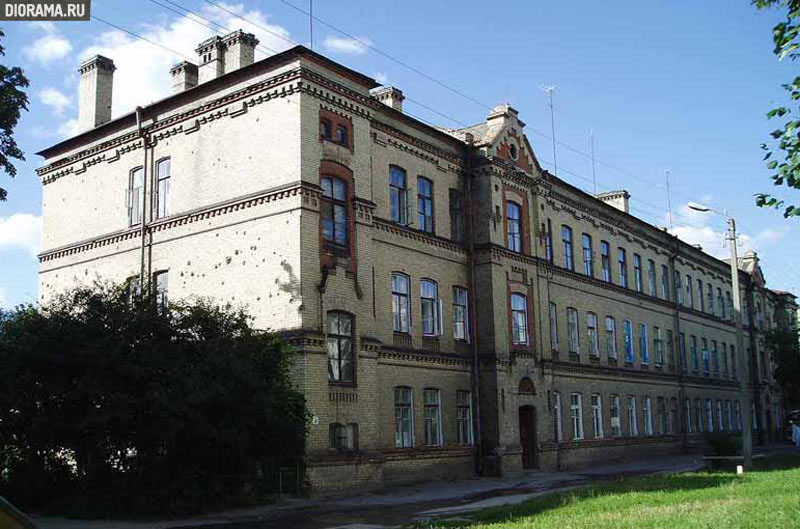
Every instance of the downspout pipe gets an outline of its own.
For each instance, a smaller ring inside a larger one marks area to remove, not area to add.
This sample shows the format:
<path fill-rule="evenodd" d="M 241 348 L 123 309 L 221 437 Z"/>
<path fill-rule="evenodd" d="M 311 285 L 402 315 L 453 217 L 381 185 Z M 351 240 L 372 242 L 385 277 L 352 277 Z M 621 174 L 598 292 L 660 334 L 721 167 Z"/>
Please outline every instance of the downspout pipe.
<path fill-rule="evenodd" d="M 484 465 L 482 443 L 482 431 L 480 385 L 480 357 L 478 349 L 478 342 L 476 290 L 476 279 L 474 245 L 475 222 L 473 189 L 472 184 L 473 175 L 472 170 L 472 160 L 474 149 L 472 139 L 468 137 L 467 142 L 465 172 L 466 195 L 469 223 L 467 257 L 469 272 L 469 304 L 469 320 L 471 337 L 470 341 L 472 360 L 471 384 L 473 403 L 473 437 L 475 449 L 475 470 L 477 475 L 484 475 Z"/>
<path fill-rule="evenodd" d="M 142 141 L 143 149 L 143 159 L 142 168 L 143 172 L 142 185 L 142 215 L 140 221 L 140 263 L 139 286 L 140 295 L 147 286 L 148 278 L 146 272 L 146 242 L 148 211 L 149 210 L 147 197 L 149 174 L 147 160 L 147 150 L 148 144 L 145 130 L 142 123 L 143 119 L 142 114 L 143 110 L 141 106 L 137 106 L 135 112 L 136 116 L 137 134 Z"/>

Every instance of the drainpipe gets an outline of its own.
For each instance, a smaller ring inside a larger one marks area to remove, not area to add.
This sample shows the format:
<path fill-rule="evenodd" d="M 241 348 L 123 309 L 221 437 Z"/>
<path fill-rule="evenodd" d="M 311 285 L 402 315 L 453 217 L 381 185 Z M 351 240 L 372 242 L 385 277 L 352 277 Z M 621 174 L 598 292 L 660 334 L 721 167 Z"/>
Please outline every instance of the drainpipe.
<path fill-rule="evenodd" d="M 470 294 L 469 299 L 470 305 L 469 318 L 471 337 L 470 341 L 472 358 L 471 384 L 473 399 L 473 438 L 476 452 L 475 467 L 476 474 L 483 475 L 484 467 L 482 444 L 482 435 L 480 395 L 480 361 L 478 349 L 478 332 L 476 322 L 476 279 L 474 249 L 474 236 L 475 230 L 472 181 L 473 176 L 471 162 L 474 150 L 472 139 L 468 137 L 466 153 L 466 198 L 469 221 L 467 258 L 469 271 L 469 288 Z"/>
<path fill-rule="evenodd" d="M 136 106 L 136 120 L 138 137 L 142 140 L 143 150 L 143 163 L 142 168 L 143 172 L 142 185 L 142 200 L 143 204 L 142 211 L 142 216 L 140 220 L 140 265 L 139 284 L 140 294 L 142 293 L 148 278 L 146 274 L 146 261 L 145 254 L 147 225 L 148 205 L 147 195 L 148 189 L 148 177 L 149 173 L 147 165 L 147 141 L 146 134 L 142 125 L 142 107 Z"/>
<path fill-rule="evenodd" d="M 670 265 L 669 270 L 671 277 L 668 278 L 668 283 L 672 291 L 671 302 L 673 306 L 674 322 L 674 327 L 673 348 L 677 347 L 677 365 L 675 367 L 677 373 L 679 390 L 678 397 L 678 410 L 683 410 L 683 413 L 678 415 L 683 417 L 681 428 L 682 433 L 681 440 L 681 449 L 687 453 L 689 445 L 687 423 L 687 418 L 685 408 L 686 397 L 684 375 L 684 366 L 681 360 L 681 330 L 680 309 L 678 303 L 678 293 L 675 287 L 675 281 L 676 259 L 679 253 L 679 244 L 676 237 L 673 240 L 673 250 L 669 256 L 669 261 Z M 688 351 L 684 348 L 684 353 L 686 354 L 687 370 L 688 368 Z"/>

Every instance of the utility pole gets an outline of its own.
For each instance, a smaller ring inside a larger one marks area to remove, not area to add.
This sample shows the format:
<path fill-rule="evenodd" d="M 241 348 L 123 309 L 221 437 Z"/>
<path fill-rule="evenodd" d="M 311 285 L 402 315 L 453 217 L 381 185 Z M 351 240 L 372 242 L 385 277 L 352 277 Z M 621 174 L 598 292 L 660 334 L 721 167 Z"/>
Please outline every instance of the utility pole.
<path fill-rule="evenodd" d="M 736 338 L 741 375 L 739 381 L 739 393 L 741 404 L 740 416 L 742 423 L 742 447 L 743 467 L 748 470 L 752 464 L 751 404 L 747 394 L 748 386 L 749 372 L 747 357 L 744 350 L 741 307 L 741 298 L 739 286 L 737 239 L 734 217 L 728 216 L 728 233 L 726 238 L 729 242 L 731 250 L 731 267 L 734 313 L 736 328 Z"/>

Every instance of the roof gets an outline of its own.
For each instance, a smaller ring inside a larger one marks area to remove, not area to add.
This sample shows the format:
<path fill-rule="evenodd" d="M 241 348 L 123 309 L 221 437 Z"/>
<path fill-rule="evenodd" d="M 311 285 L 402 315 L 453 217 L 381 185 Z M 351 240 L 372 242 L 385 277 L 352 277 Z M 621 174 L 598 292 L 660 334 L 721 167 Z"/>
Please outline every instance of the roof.
<path fill-rule="evenodd" d="M 370 89 L 381 86 L 376 80 L 340 64 L 301 45 L 297 45 L 285 51 L 273 55 L 186 90 L 171 95 L 142 107 L 143 120 L 152 115 L 162 114 L 172 108 L 183 105 L 228 87 L 233 83 L 251 77 L 302 57 L 317 62 L 334 71 Z M 136 112 L 133 111 L 43 149 L 35 154 L 46 158 L 50 158 L 64 152 L 105 137 L 114 132 L 134 126 L 136 122 Z"/>

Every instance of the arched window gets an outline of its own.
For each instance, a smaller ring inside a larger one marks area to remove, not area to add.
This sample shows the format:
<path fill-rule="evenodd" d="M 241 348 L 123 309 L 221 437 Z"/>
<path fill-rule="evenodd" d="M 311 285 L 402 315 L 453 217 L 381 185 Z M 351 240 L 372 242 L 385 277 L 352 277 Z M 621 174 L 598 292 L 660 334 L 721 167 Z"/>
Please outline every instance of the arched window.
<path fill-rule="evenodd" d="M 441 334 L 441 306 L 438 294 L 438 285 L 434 280 L 424 279 L 420 281 L 421 299 L 421 307 L 423 335 L 430 336 L 437 336 Z"/>
<path fill-rule="evenodd" d="M 402 168 L 395 166 L 390 166 L 390 217 L 392 221 L 402 225 L 408 225 L 408 197 L 406 173 Z"/>
<path fill-rule="evenodd" d="M 393 328 L 394 332 L 400 332 L 405 333 L 409 332 L 410 322 L 410 305 L 409 301 L 410 287 L 410 280 L 407 275 L 400 273 L 392 273 L 392 302 Z"/>
<path fill-rule="evenodd" d="M 156 186 L 155 209 L 155 218 L 163 218 L 169 216 L 170 175 L 171 177 L 171 163 L 169 158 L 161 159 L 157 164 L 156 171 L 157 181 Z"/>
<path fill-rule="evenodd" d="M 508 249 L 518 253 L 522 252 L 521 225 L 521 209 L 520 205 L 512 201 L 507 201 L 506 207 L 507 221 L 507 225 Z"/>
<path fill-rule="evenodd" d="M 512 342 L 517 345 L 528 345 L 528 328 L 527 305 L 527 297 L 521 294 L 515 293 L 511 295 L 512 332 Z"/>
<path fill-rule="evenodd" d="M 347 230 L 348 221 L 347 204 L 347 183 L 342 179 L 331 176 L 322 176 L 321 183 L 323 194 L 321 208 L 323 235 L 324 241 L 342 247 L 346 247 L 348 241 Z"/>
<path fill-rule="evenodd" d="M 419 229 L 425 232 L 434 233 L 433 193 L 433 183 L 425 177 L 418 177 L 418 219 Z"/>
<path fill-rule="evenodd" d="M 520 394 L 535 395 L 535 390 L 533 382 L 529 377 L 523 377 L 520 381 L 518 388 L 518 393 Z"/>

